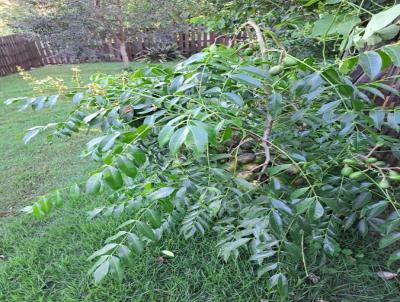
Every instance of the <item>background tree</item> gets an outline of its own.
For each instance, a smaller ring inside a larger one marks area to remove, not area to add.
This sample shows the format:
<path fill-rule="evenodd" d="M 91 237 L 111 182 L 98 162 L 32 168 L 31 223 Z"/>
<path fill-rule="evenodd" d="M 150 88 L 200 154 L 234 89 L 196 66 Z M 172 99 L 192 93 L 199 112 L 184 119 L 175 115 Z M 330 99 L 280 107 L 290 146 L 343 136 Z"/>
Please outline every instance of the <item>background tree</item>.
<path fill-rule="evenodd" d="M 21 7 L 17 5 L 17 3 L 9 1 L 10 0 L 0 0 L 0 36 L 8 35 L 9 34 L 13 33 L 16 29 L 9 25 L 13 22 L 13 21 L 21 15 L 22 9 Z"/>
<path fill-rule="evenodd" d="M 73 0 L 39 1 L 21 0 L 20 4 L 27 8 L 24 17 L 20 20 L 14 23 L 14 27 L 18 28 L 24 31 L 46 36 L 50 42 L 54 46 L 61 52 L 81 57 L 91 55 L 98 50 L 98 46 L 106 40 L 115 42 L 115 48 L 120 54 L 125 67 L 128 65 L 129 60 L 126 49 L 127 44 L 132 34 L 140 32 L 154 32 L 178 30 L 187 25 L 186 21 L 190 16 L 190 11 L 199 5 L 194 6 L 192 1 L 175 0 L 171 1 L 159 0 L 117 0 L 105 1 Z"/>

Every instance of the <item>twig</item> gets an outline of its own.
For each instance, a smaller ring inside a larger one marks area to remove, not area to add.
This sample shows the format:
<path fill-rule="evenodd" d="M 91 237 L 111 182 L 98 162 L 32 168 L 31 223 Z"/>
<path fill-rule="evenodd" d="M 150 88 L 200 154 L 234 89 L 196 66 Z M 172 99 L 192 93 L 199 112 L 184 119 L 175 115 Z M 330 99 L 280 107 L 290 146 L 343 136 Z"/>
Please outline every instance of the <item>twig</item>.
<path fill-rule="evenodd" d="M 389 102 L 389 98 L 391 97 L 387 96 L 386 97 L 383 104 L 382 105 L 383 108 L 386 108 Z"/>
<path fill-rule="evenodd" d="M 264 132 L 262 142 L 262 146 L 264 147 L 265 159 L 264 164 L 263 162 L 263 167 L 259 175 L 258 181 L 259 180 L 260 180 L 266 169 L 271 160 L 269 142 L 269 138 L 271 133 L 273 122 L 272 116 L 269 114 L 267 114 L 266 121 L 266 128 Z"/>
<path fill-rule="evenodd" d="M 365 158 L 369 158 L 371 155 L 372 157 L 372 155 L 376 150 L 377 149 L 381 146 L 377 145 L 373 147 Z"/>
<path fill-rule="evenodd" d="M 249 26 L 253 28 L 255 32 L 257 41 L 260 47 L 260 49 L 262 56 L 264 56 L 266 52 L 266 47 L 264 38 L 261 30 L 259 26 L 254 22 L 250 20 L 248 21 L 242 25 L 242 27 L 246 27 Z"/>

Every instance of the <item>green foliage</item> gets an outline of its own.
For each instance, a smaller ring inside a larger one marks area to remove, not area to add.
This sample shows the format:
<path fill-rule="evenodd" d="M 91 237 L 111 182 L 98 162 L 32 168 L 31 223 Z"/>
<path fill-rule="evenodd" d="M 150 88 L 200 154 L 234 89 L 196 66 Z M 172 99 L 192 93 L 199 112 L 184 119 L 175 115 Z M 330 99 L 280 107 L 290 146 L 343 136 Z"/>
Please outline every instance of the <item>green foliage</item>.
<path fill-rule="evenodd" d="M 72 89 L 66 93 L 75 106 L 67 121 L 31 128 L 25 137 L 26 142 L 52 126 L 55 130 L 49 137 L 65 137 L 86 129 L 98 128 L 102 133 L 87 143 L 86 156 L 92 158 L 99 166 L 88 179 L 85 190 L 75 185 L 68 190 L 72 195 L 108 193 L 114 204 L 96 208 L 88 213 L 91 219 L 129 214 L 129 218 L 118 226 L 115 234 L 106 239 L 103 246 L 87 259 L 96 261 L 90 271 L 97 284 L 109 274 L 123 280 L 123 267 L 133 256 L 146 253 L 148 245 L 157 244 L 177 228 L 185 239 L 214 232 L 218 239 L 218 254 L 226 261 L 246 257 L 257 269 L 258 278 L 268 279 L 268 289 L 278 295 L 282 301 L 288 300 L 297 280 L 308 278 L 331 257 L 337 257 L 342 251 L 341 237 L 346 232 L 366 237 L 371 232 L 381 235 L 379 247 L 385 250 L 400 240 L 398 203 L 399 185 L 398 168 L 391 167 L 377 158 L 380 152 L 398 149 L 398 144 L 393 138 L 378 133 L 384 127 L 397 131 L 400 127 L 399 111 L 391 107 L 376 108 L 371 98 L 383 95 L 381 90 L 394 90 L 378 80 L 369 86 L 353 84 L 347 75 L 359 65 L 372 81 L 390 64 L 398 64 L 398 43 L 350 57 L 335 64 L 328 65 L 324 54 L 324 66 L 310 58 L 299 58 L 286 52 L 272 31 L 266 31 L 278 48 L 257 56 L 259 51 L 242 44 L 232 48 L 214 45 L 182 62 L 172 69 L 161 66 L 154 66 L 115 76 L 96 75 L 85 89 Z M 347 8 L 339 17 L 323 16 L 315 25 L 314 36 L 326 44 L 331 38 L 345 41 L 360 20 L 347 0 L 331 11 Z M 62 203 L 65 192 L 57 191 L 40 197 L 30 210 L 41 219 Z M 57 97 L 40 96 L 25 100 L 25 106 L 37 110 L 54 105 Z M 254 10 L 248 6 L 245 10 L 236 10 L 235 24 Z M 396 250 L 388 259 L 389 265 L 400 258 Z M 304 6 L 320 5 L 323 1 L 308 1 Z M 16 98 L 6 103 L 21 102 L 25 99 Z"/>
<path fill-rule="evenodd" d="M 378 166 L 369 153 L 372 147 L 392 147 L 394 140 L 374 133 L 373 128 L 390 125 L 384 117 L 398 112 L 388 108 L 376 109 L 361 88 L 354 85 L 333 65 L 320 71 L 318 65 L 309 60 L 299 61 L 297 65 L 287 66 L 279 76 L 268 73 L 267 64 L 256 67 L 251 64 L 252 58 L 241 58 L 234 49 L 213 46 L 181 63 L 174 69 L 157 66 L 118 76 L 95 76 L 86 90 L 67 93 L 73 99 L 79 99 L 66 122 L 55 124 L 54 136 L 69 136 L 85 127 L 99 127 L 105 134 L 90 140 L 86 154 L 101 165 L 89 179 L 85 188 L 88 193 L 109 191 L 116 203 L 111 206 L 98 208 L 90 212 L 91 218 L 131 212 L 130 219 L 120 225 L 117 233 L 106 240 L 106 245 L 88 258 L 97 261 L 91 270 L 97 283 L 110 273 L 122 278 L 122 263 L 132 255 L 143 253 L 146 245 L 162 240 L 166 233 L 179 226 L 185 239 L 214 230 L 218 236 L 220 255 L 227 261 L 242 254 L 259 267 L 259 278 L 269 274 L 269 287 L 283 298 L 287 296 L 294 275 L 306 275 L 327 258 L 339 254 L 341 232 L 355 228 L 364 237 L 370 229 L 383 235 L 380 246 L 384 248 L 397 240 L 397 212 L 395 171 L 385 166 Z M 38 200 L 32 208 L 35 215 L 42 218 L 63 200 L 59 191 Z M 355 58 L 366 71 L 376 73 L 382 66 L 375 57 L 383 54 L 378 49 L 370 59 L 369 53 Z M 250 168 L 244 177 L 246 166 L 259 158 L 261 163 Z M 232 161 L 240 164 L 233 174 L 228 167 Z M 266 162 L 263 154 L 272 158 Z M 397 260 L 394 254 L 389 262 Z M 353 171 L 342 172 L 344 167 Z"/>

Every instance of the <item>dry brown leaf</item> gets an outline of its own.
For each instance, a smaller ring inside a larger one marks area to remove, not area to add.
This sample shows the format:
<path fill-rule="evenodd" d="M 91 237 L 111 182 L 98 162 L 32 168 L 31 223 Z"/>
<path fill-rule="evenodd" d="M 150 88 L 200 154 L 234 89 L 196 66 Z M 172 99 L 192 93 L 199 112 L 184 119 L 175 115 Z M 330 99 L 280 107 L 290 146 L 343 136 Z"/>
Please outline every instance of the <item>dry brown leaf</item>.
<path fill-rule="evenodd" d="M 157 258 L 157 262 L 161 264 L 165 263 L 167 260 L 164 258 L 166 257 L 160 256 L 158 257 Z"/>
<path fill-rule="evenodd" d="M 390 272 L 383 271 L 379 271 L 378 273 L 377 271 L 377 275 L 384 280 L 390 280 L 395 278 L 399 275 L 398 274 Z"/>
<path fill-rule="evenodd" d="M 318 283 L 320 280 L 320 276 L 317 275 L 313 273 L 310 273 L 308 276 L 309 281 L 310 281 L 314 284 Z"/>

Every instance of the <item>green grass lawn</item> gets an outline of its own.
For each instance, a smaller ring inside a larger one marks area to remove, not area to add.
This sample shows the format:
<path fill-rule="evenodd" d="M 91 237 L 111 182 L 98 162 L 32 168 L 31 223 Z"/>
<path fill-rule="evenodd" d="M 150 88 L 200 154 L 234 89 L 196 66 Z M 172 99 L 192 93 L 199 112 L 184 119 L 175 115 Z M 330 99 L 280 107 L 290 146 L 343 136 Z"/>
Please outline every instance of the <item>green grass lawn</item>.
<path fill-rule="evenodd" d="M 76 180 L 88 172 L 92 165 L 85 160 L 79 158 L 79 154 L 83 149 L 84 145 L 88 138 L 81 134 L 73 138 L 60 141 L 54 144 L 47 144 L 45 136 L 40 136 L 25 146 L 21 139 L 25 130 L 33 126 L 42 125 L 55 121 L 62 121 L 70 110 L 72 108 L 70 102 L 60 101 L 53 110 L 48 109 L 38 112 L 29 109 L 22 112 L 18 111 L 18 105 L 4 106 L 4 100 L 16 96 L 32 96 L 32 86 L 21 78 L 17 73 L 0 79 L 0 168 L 0 213 L 11 212 L 31 202 L 34 197 L 47 192 L 51 189 Z M 49 66 L 32 71 L 32 75 L 40 79 L 50 76 L 64 79 L 67 84 L 71 83 L 72 76 L 71 65 Z M 87 81 L 90 75 L 97 71 L 107 73 L 115 73 L 121 71 L 121 63 L 110 63 L 106 64 L 81 64 L 83 80 Z"/>
<path fill-rule="evenodd" d="M 109 278 L 96 287 L 86 272 L 91 266 L 85 259 L 95 250 L 103 246 L 104 239 L 115 233 L 115 227 L 127 218 L 125 213 L 121 218 L 107 218 L 91 221 L 87 219 L 86 212 L 97 206 L 110 203 L 105 197 L 84 197 L 78 201 L 66 200 L 64 207 L 54 212 L 45 221 L 40 221 L 29 215 L 21 215 L 17 210 L 31 203 L 35 197 L 52 189 L 85 179 L 87 173 L 96 166 L 85 159 L 80 159 L 80 154 L 89 137 L 83 134 L 51 144 L 46 143 L 45 137 L 36 138 L 26 146 L 21 140 L 24 130 L 30 127 L 64 119 L 72 106 L 63 100 L 53 110 L 17 112 L 18 105 L 8 106 L 0 105 L 0 217 L 0 240 L 0 301 L 92 301 L 96 302 L 129 301 L 260 301 L 264 299 L 276 301 L 267 289 L 267 278 L 256 279 L 255 268 L 246 261 L 224 263 L 217 255 L 216 240 L 212 235 L 186 241 L 177 236 L 170 235 L 157 245 L 150 246 L 143 257 L 133 259 L 127 269 L 123 283 Z M 383 281 L 376 276 L 376 271 L 384 270 L 385 255 L 373 249 L 377 238 L 370 238 L 371 246 L 360 240 L 343 239 L 349 250 L 314 271 L 322 278 L 318 284 L 312 284 L 300 279 L 294 293 L 288 301 L 317 301 L 321 299 L 328 301 L 356 302 L 371 301 L 400 301 L 399 281 Z M 17 75 L 0 78 L 0 100 L 23 95 L 32 95 L 31 87 Z M 31 71 L 35 77 L 56 76 L 69 81 L 71 76 L 70 65 L 50 66 Z M 119 63 L 81 64 L 82 75 L 86 81 L 92 72 L 116 73 L 122 69 Z M 175 252 L 175 257 L 163 263 L 157 261 L 163 248 Z"/>

